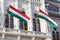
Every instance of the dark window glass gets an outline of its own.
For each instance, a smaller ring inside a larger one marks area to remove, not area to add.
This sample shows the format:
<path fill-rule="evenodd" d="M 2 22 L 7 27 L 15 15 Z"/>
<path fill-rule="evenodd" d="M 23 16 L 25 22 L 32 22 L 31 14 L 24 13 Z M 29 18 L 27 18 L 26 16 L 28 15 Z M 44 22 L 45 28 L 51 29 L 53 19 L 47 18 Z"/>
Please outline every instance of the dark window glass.
<path fill-rule="evenodd" d="M 50 4 L 48 7 L 48 10 L 53 11 L 59 12 L 59 7 L 58 7 L 54 5 Z"/>
<path fill-rule="evenodd" d="M 7 13 L 5 16 L 5 27 L 8 28 L 13 28 L 14 27 L 13 24 L 13 16 L 10 15 L 10 19 L 8 14 Z"/>
<path fill-rule="evenodd" d="M 20 22 L 18 23 L 20 23 L 19 27 L 22 31 L 23 29 L 23 21 L 21 19 Z"/>
<path fill-rule="evenodd" d="M 55 31 L 52 32 L 53 36 L 53 40 L 59 40 L 59 32 Z"/>
<path fill-rule="evenodd" d="M 9 28 L 9 17 L 7 13 L 5 16 L 5 27 L 8 28 Z"/>
<path fill-rule="evenodd" d="M 53 17 L 60 18 L 60 15 L 59 15 L 55 13 L 48 12 L 49 16 Z"/>
<path fill-rule="evenodd" d="M 52 32 L 53 36 L 53 40 L 55 40 L 55 32 L 54 31 Z"/>
<path fill-rule="evenodd" d="M 22 30 L 28 30 L 28 28 L 27 23 L 23 23 L 25 22 L 21 20 L 20 20 L 19 24 L 20 22 L 19 28 Z"/>
<path fill-rule="evenodd" d="M 40 31 L 40 23 L 39 19 L 37 19 L 37 23 L 38 31 Z"/>
<path fill-rule="evenodd" d="M 57 33 L 57 40 L 59 40 L 59 32 L 55 32 Z"/>
<path fill-rule="evenodd" d="M 24 29 L 27 30 L 28 28 L 26 23 L 24 23 Z"/>
<path fill-rule="evenodd" d="M 20 23 L 19 21 L 20 25 L 19 24 L 20 29 L 24 30 L 28 30 L 28 28 L 27 23 L 24 23 L 24 21 L 20 19 Z M 25 11 L 24 10 L 20 11 L 24 14 L 25 14 Z"/>
<path fill-rule="evenodd" d="M 35 19 L 34 17 L 33 22 L 33 30 L 36 31 L 40 32 L 40 23 L 39 19 Z"/>
<path fill-rule="evenodd" d="M 11 28 L 15 27 L 13 25 L 13 16 L 10 15 L 10 28 Z"/>
<path fill-rule="evenodd" d="M 37 20 L 33 19 L 33 31 L 36 31 L 36 21 Z"/>

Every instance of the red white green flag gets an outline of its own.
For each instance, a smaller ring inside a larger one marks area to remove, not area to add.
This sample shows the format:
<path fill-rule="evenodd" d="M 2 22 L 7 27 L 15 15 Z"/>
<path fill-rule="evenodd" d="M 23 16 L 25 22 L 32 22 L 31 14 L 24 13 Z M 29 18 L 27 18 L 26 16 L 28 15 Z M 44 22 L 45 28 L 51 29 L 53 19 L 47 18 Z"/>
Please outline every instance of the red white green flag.
<path fill-rule="evenodd" d="M 15 6 L 10 5 L 9 8 L 8 14 L 9 14 L 19 19 L 24 21 L 26 24 L 29 19 L 30 21 L 30 19 L 26 14 L 14 7 Z"/>
<path fill-rule="evenodd" d="M 53 27 L 57 27 L 57 23 L 50 17 L 49 16 L 49 15 L 45 13 L 45 12 L 40 9 L 39 12 L 41 13 L 38 14 L 38 18 L 40 18 L 44 19 L 50 23 Z"/>

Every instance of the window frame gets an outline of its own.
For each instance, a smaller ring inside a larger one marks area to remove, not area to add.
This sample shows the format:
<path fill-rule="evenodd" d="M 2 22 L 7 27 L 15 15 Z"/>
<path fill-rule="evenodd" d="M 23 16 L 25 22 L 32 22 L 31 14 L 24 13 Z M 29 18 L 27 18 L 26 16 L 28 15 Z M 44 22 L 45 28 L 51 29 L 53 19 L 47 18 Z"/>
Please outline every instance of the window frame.
<path fill-rule="evenodd" d="M 38 22 L 36 22 L 40 19 L 36 18 L 33 18 L 33 31 L 41 32 L 40 24 L 40 20 L 38 24 Z M 35 29 L 34 30 L 34 28 L 35 28 Z"/>

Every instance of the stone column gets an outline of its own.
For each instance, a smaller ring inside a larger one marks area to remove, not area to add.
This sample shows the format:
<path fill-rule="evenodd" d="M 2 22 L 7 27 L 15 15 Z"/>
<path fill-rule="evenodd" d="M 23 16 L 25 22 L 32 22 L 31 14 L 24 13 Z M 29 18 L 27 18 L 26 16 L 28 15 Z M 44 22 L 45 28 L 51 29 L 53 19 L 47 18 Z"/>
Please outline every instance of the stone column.
<path fill-rule="evenodd" d="M 46 20 L 42 19 L 40 19 L 40 20 L 41 32 L 43 33 L 47 33 L 48 32 L 48 28 L 47 25 L 48 25 Z M 45 0 L 40 0 L 41 5 L 40 8 L 42 10 L 47 13 L 45 10 L 46 10 L 45 7 Z"/>
<path fill-rule="evenodd" d="M 3 28 L 5 20 L 4 11 L 4 0 L 0 0 L 0 28 Z M 2 18 L 3 18 L 3 19 L 2 20 Z"/>
<path fill-rule="evenodd" d="M 27 25 L 28 23 L 28 31 L 32 31 L 33 30 L 33 26 L 32 17 L 31 6 L 31 2 L 29 2 L 26 8 L 26 13 L 29 18 L 30 16 L 30 21 L 29 19 Z M 32 0 L 27 0 L 30 1 Z"/>
<path fill-rule="evenodd" d="M 46 39 L 44 40 L 53 40 L 52 35 L 52 33 L 47 33 L 46 35 Z"/>

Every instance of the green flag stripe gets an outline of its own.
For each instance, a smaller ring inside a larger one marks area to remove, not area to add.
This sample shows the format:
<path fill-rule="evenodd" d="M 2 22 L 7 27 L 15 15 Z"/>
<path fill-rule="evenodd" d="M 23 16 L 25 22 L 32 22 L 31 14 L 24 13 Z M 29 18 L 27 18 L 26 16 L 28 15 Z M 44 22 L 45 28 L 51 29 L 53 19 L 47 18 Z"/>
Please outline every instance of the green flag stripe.
<path fill-rule="evenodd" d="M 15 14 L 10 11 L 8 11 L 8 15 L 9 14 L 19 19 L 25 21 L 23 22 L 27 23 L 27 21 L 21 17 Z"/>
<path fill-rule="evenodd" d="M 43 16 L 42 15 L 38 15 L 38 18 L 40 18 L 44 19 L 50 23 L 53 27 L 57 27 L 56 26 L 54 23 Z"/>

